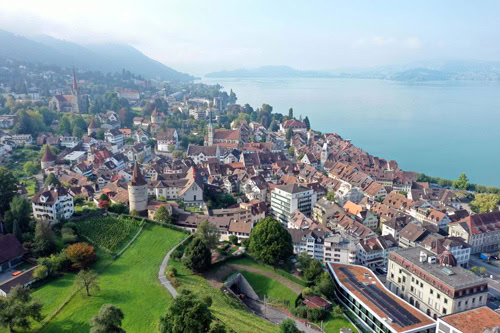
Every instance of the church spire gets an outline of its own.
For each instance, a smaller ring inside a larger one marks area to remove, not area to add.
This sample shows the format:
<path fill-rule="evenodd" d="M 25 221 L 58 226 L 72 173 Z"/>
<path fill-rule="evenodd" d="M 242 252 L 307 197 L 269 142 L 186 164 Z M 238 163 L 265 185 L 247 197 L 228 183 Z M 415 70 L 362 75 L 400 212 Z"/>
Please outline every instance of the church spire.
<path fill-rule="evenodd" d="M 74 68 L 73 69 L 73 93 L 76 93 L 78 89 L 77 85 L 76 76 Z"/>

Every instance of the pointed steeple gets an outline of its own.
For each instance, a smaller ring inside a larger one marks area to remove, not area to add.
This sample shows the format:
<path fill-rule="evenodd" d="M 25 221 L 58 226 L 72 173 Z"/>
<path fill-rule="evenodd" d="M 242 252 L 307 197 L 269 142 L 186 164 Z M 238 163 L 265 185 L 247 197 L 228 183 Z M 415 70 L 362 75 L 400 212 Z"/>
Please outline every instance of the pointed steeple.
<path fill-rule="evenodd" d="M 142 186 L 147 184 L 142 175 L 138 164 L 137 161 L 136 161 L 134 165 L 133 174 L 130 184 L 133 186 Z"/>
<path fill-rule="evenodd" d="M 45 151 L 41 160 L 43 162 L 49 162 L 56 161 L 56 157 L 52 152 L 49 145 L 47 145 Z"/>
<path fill-rule="evenodd" d="M 77 84 L 76 76 L 74 68 L 73 69 L 73 93 L 76 93 L 78 89 Z"/>
<path fill-rule="evenodd" d="M 96 121 L 95 118 L 92 118 L 91 122 L 89 124 L 88 129 L 96 129 L 100 127 L 98 126 Z"/>

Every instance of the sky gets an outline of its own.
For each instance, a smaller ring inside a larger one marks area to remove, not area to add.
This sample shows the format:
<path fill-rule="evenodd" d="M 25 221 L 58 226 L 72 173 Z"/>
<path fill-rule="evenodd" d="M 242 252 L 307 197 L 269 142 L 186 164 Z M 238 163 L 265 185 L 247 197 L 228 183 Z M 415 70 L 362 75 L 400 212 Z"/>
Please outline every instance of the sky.
<path fill-rule="evenodd" d="M 249 68 L 267 65 L 287 65 L 299 69 L 331 69 L 351 67 L 367 67 L 408 63 L 425 60 L 450 59 L 500 60 L 500 1 L 487 0 L 481 1 L 392 1 L 388 0 L 344 1 L 331 1 L 311 0 L 307 1 L 255 0 L 204 1 L 176 0 L 87 0 L 83 1 L 35 0 L 0 0 L 0 29 L 24 35 L 42 34 L 83 44 L 88 43 L 114 42 L 130 44 L 148 56 L 176 69 L 197 75 L 225 69 Z"/>

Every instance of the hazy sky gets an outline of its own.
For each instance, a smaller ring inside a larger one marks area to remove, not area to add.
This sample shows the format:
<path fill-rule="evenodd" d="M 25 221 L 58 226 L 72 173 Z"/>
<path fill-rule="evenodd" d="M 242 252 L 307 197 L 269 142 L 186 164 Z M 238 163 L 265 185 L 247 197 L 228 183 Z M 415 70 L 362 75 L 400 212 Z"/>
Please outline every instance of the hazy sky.
<path fill-rule="evenodd" d="M 465 59 L 500 60 L 500 1 L 314 1 L 257 1 L 233 0 L 229 1 L 109 0 L 60 1 L 56 0 L 0 0 L 0 28 L 20 34 L 39 33 L 81 43 L 112 41 L 129 43 L 147 55 L 179 70 L 199 75 L 210 71 L 267 65 L 287 65 L 300 69 L 327 69 L 355 66 L 372 66 L 435 59 Z"/>

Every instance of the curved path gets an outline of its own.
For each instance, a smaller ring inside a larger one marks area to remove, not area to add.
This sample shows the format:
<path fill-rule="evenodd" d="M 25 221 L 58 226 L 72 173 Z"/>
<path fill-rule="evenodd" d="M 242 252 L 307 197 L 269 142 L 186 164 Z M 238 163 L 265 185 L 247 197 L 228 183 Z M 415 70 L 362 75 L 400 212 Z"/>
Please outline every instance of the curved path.
<path fill-rule="evenodd" d="M 167 265 L 171 255 L 175 249 L 184 243 L 189 237 L 187 237 L 171 249 L 168 252 L 161 263 L 158 275 L 158 278 L 161 284 L 168 290 L 170 294 L 174 297 L 178 296 L 178 292 L 176 290 L 172 285 L 170 281 L 166 278 L 165 273 Z"/>

